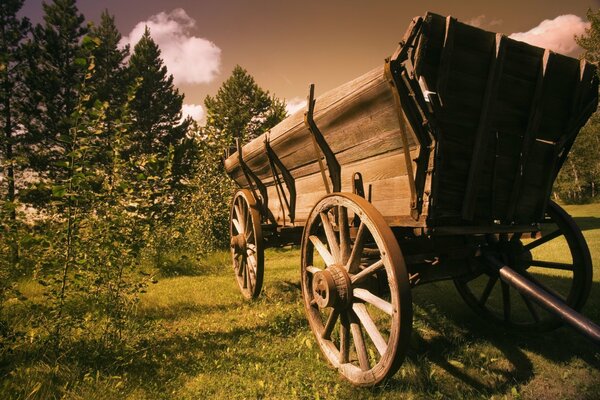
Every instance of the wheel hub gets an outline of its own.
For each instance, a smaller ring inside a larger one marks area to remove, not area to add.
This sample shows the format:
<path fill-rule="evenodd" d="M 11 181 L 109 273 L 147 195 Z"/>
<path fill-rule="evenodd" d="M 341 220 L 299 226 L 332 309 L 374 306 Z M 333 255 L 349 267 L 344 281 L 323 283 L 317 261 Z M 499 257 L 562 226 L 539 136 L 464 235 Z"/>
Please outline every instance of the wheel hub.
<path fill-rule="evenodd" d="M 520 240 L 507 240 L 494 243 L 493 250 L 498 252 L 506 263 L 517 270 L 524 270 L 528 268 L 528 263 L 531 259 L 531 254 L 529 251 L 525 251 L 523 244 Z"/>
<path fill-rule="evenodd" d="M 232 236 L 230 246 L 234 251 L 235 255 L 244 255 L 246 250 L 247 246 L 246 238 L 244 234 L 239 234 L 235 236 Z"/>
<path fill-rule="evenodd" d="M 322 271 L 316 273 L 313 278 L 312 283 L 312 287 L 313 297 L 320 308 L 339 306 L 343 307 L 351 304 L 351 282 L 347 272 L 342 266 L 333 265 Z"/>

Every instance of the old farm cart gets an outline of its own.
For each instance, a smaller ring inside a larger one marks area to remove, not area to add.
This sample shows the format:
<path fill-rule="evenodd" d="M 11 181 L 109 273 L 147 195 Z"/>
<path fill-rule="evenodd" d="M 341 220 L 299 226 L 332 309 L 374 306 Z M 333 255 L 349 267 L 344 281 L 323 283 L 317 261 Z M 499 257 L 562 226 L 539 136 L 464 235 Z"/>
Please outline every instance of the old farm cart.
<path fill-rule="evenodd" d="M 236 280 L 245 297 L 258 297 L 263 281 L 265 247 L 301 244 L 301 285 L 306 314 L 324 357 L 347 379 L 355 385 L 374 385 L 393 374 L 401 363 L 408 345 L 412 322 L 411 288 L 429 282 L 450 278 L 466 303 L 485 319 L 514 330 L 541 332 L 555 328 L 566 322 L 599 344 L 600 329 L 576 311 L 586 302 L 592 279 L 591 257 L 581 231 L 566 212 L 549 199 L 553 183 L 579 131 L 597 106 L 598 82 L 592 65 L 430 13 L 413 20 L 398 49 L 383 65 L 315 100 L 312 86 L 306 111 L 291 115 L 267 133 L 249 142 L 224 161 L 227 172 L 241 186 L 231 204 L 231 249 Z"/>

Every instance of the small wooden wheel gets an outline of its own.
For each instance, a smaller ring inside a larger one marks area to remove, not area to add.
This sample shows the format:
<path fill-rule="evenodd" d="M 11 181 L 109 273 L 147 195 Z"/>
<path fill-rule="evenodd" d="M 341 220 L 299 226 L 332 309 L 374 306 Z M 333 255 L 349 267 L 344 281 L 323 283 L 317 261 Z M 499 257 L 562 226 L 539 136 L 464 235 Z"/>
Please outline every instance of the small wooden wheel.
<path fill-rule="evenodd" d="M 360 386 L 370 386 L 378 384 L 395 373 L 403 361 L 409 342 L 412 325 L 412 305 L 410 288 L 405 263 L 399 246 L 392 232 L 381 215 L 370 203 L 357 195 L 337 193 L 325 197 L 315 205 L 309 216 L 303 232 L 301 255 L 301 281 L 305 310 L 312 330 L 324 356 L 351 383 Z"/>
<path fill-rule="evenodd" d="M 488 245 L 495 249 L 506 264 L 547 291 L 562 299 L 573 309 L 580 310 L 587 300 L 591 286 L 593 268 L 589 249 L 581 231 L 572 218 L 557 204 L 550 200 L 544 221 L 539 234 L 526 237 L 520 234 L 502 235 L 488 238 Z M 454 281 L 459 292 L 468 305 L 485 318 L 513 330 L 528 332 L 542 332 L 552 330 L 562 325 L 558 319 L 499 279 L 499 275 L 494 269 L 483 266 L 479 272 L 471 276 L 460 278 Z"/>
<path fill-rule="evenodd" d="M 230 226 L 231 252 L 234 270 L 237 282 L 242 293 L 248 299 L 255 298 L 259 295 L 262 287 L 264 268 L 264 250 L 260 214 L 258 210 L 258 206 L 251 191 L 244 189 L 240 189 L 235 195 L 232 202 L 230 217 Z"/>

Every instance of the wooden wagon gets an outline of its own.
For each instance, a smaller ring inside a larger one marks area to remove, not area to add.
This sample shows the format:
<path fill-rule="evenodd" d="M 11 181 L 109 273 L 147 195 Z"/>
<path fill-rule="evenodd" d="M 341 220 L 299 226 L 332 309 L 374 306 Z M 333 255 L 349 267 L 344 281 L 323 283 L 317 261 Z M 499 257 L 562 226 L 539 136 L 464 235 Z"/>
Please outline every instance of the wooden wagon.
<path fill-rule="evenodd" d="M 398 49 L 383 65 L 315 99 L 311 85 L 307 110 L 295 113 L 266 133 L 241 147 L 224 161 L 227 173 L 241 186 L 231 205 L 231 251 L 236 279 L 244 296 L 254 299 L 262 289 L 265 247 L 301 244 L 301 285 L 306 313 L 312 330 L 326 359 L 355 385 L 373 385 L 392 375 L 399 368 L 408 346 L 412 323 L 411 288 L 429 282 L 451 278 L 466 303 L 482 316 L 509 329 L 539 332 L 553 329 L 566 322 L 600 344 L 600 329 L 577 312 L 587 300 L 592 280 L 592 264 L 587 244 L 573 219 L 550 198 L 552 185 L 579 131 L 597 107 L 598 85 L 595 66 L 458 22 L 453 18 L 429 13 L 413 20 Z"/>

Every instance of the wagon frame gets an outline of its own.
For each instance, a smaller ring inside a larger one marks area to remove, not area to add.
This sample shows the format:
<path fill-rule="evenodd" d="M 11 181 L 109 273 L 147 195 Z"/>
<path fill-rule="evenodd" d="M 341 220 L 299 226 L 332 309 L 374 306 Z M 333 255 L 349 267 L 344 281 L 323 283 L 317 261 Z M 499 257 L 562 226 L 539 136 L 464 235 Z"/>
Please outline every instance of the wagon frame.
<path fill-rule="evenodd" d="M 325 358 L 351 383 L 361 386 L 374 386 L 395 373 L 402 362 L 408 346 L 412 324 L 411 288 L 425 283 L 452 279 L 465 302 L 483 318 L 512 330 L 538 332 L 554 329 L 566 322 L 599 345 L 600 328 L 578 313 L 589 295 L 593 270 L 589 249 L 576 223 L 559 205 L 549 200 L 553 183 L 577 135 L 597 105 L 598 83 L 594 66 L 463 24 L 453 18 L 429 13 L 413 20 L 395 53 L 380 67 L 331 96 L 323 95 L 326 106 L 317 111 L 313 84 L 310 88 L 306 113 L 293 116 L 243 147 L 238 140 L 236 152 L 224 161 L 227 172 L 241 187 L 232 200 L 230 223 L 231 251 L 235 275 L 242 294 L 249 299 L 260 295 L 264 272 L 264 248 L 301 244 L 301 283 L 305 310 L 312 330 Z M 559 241 L 570 256 L 568 261 L 539 259 L 539 249 Z M 529 76 L 517 81 L 528 90 L 509 86 L 518 79 L 509 71 L 522 60 L 530 61 Z M 543 281 L 536 269 L 568 271 L 567 279 Z M 379 181 L 360 169 L 361 164 L 386 170 Z M 484 79 L 477 79 L 476 65 L 485 65 Z M 516 143 L 516 149 L 505 149 L 507 143 Z M 464 140 L 466 151 L 456 144 Z M 472 59 L 461 65 L 461 57 Z"/>

